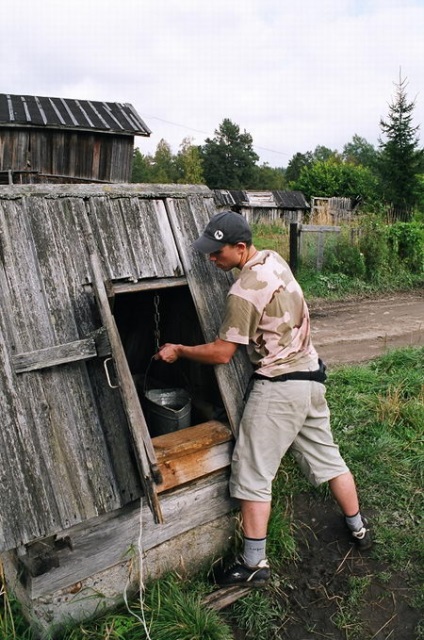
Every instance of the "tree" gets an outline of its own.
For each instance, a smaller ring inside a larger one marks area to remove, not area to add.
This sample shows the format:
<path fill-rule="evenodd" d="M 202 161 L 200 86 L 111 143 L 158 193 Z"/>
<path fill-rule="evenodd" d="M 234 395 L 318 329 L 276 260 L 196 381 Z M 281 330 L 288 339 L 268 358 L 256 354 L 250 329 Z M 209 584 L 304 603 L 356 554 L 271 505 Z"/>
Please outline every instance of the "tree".
<path fill-rule="evenodd" d="M 303 154 L 299 152 L 294 155 L 289 162 L 286 171 L 285 176 L 288 183 L 296 181 L 300 176 L 301 172 L 304 167 L 309 166 L 313 163 L 313 157 L 312 152 L 309 151 Z"/>
<path fill-rule="evenodd" d="M 419 127 L 412 124 L 415 102 L 408 102 L 406 91 L 407 83 L 400 75 L 399 82 L 395 84 L 396 90 L 394 99 L 390 105 L 387 120 L 380 119 L 380 127 L 387 141 L 379 140 L 380 150 L 378 165 L 384 201 L 391 206 L 395 217 L 406 221 L 410 219 L 414 208 L 420 200 L 420 184 L 419 175 L 423 168 L 423 149 L 419 149 L 419 140 L 417 134 Z"/>
<path fill-rule="evenodd" d="M 177 180 L 177 173 L 175 163 L 175 156 L 173 156 L 169 143 L 165 140 L 161 139 L 158 144 L 152 161 L 152 182 L 165 184 L 170 183 L 175 183 Z"/>
<path fill-rule="evenodd" d="M 245 131 L 241 134 L 239 126 L 227 118 L 221 124 L 216 131 L 213 139 L 207 138 L 204 145 L 200 147 L 200 151 L 206 183 L 210 188 L 245 189 L 250 187 L 255 177 L 255 166 L 260 157 L 253 151 L 253 137 Z"/>
<path fill-rule="evenodd" d="M 176 167 L 178 175 L 178 182 L 185 184 L 200 184 L 205 182 L 203 171 L 202 162 L 199 147 L 192 144 L 192 138 L 186 136 L 183 140 L 180 146 L 180 150 L 177 155 L 176 160 Z"/>
<path fill-rule="evenodd" d="M 152 182 L 152 166 L 153 160 L 152 156 L 148 155 L 144 156 L 140 151 L 139 148 L 134 148 L 132 167 L 131 183 L 148 183 Z"/>
<path fill-rule="evenodd" d="M 357 165 L 361 165 L 375 171 L 376 167 L 377 159 L 378 154 L 374 146 L 365 139 L 357 134 L 354 134 L 351 141 L 344 145 L 342 156 L 344 161 Z"/>
<path fill-rule="evenodd" d="M 314 162 L 325 162 L 334 159 L 338 159 L 339 157 L 337 150 L 332 150 L 322 145 L 318 145 L 312 154 L 312 158 Z"/>
<path fill-rule="evenodd" d="M 308 200 L 313 196 L 332 197 L 346 197 L 355 198 L 358 196 L 369 203 L 375 200 L 377 189 L 377 180 L 369 168 L 358 165 L 354 165 L 350 163 L 344 163 L 335 159 L 324 162 L 316 162 L 309 166 L 303 168 L 299 178 L 293 185 L 294 189 L 302 191 Z"/>
<path fill-rule="evenodd" d="M 271 167 L 266 163 L 259 165 L 261 166 L 256 165 L 253 181 L 249 185 L 249 189 L 264 190 L 282 190 L 286 187 L 285 172 L 283 168 L 275 168 Z"/>

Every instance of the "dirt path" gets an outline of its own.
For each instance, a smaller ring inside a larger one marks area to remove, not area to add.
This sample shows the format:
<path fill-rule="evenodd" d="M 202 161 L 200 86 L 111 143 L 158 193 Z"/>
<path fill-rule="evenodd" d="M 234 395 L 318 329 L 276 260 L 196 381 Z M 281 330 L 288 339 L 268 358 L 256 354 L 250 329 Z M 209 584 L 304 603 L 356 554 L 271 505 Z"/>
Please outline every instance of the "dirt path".
<path fill-rule="evenodd" d="M 424 345 L 424 289 L 408 293 L 399 293 L 384 297 L 344 302 L 318 302 L 310 305 L 313 342 L 323 360 L 329 365 L 347 364 L 367 361 L 391 349 L 412 345 Z"/>

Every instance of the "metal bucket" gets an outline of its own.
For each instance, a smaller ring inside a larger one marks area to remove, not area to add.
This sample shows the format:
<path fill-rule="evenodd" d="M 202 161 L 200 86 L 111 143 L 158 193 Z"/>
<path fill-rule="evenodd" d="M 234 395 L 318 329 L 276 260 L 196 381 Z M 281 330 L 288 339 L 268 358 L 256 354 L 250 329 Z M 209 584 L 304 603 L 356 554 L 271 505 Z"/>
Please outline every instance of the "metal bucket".
<path fill-rule="evenodd" d="M 146 406 L 149 429 L 152 436 L 156 436 L 161 435 L 191 426 L 191 399 L 188 393 L 183 389 L 176 389 L 156 389 L 145 391 Z"/>

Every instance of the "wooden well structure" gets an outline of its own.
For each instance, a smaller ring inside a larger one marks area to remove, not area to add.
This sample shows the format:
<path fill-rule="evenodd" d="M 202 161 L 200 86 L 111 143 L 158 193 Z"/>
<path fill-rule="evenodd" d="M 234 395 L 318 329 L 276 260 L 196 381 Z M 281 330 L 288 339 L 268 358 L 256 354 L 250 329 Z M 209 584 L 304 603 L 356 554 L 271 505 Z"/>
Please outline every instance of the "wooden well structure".
<path fill-rule="evenodd" d="M 218 270 L 190 246 L 216 211 L 211 191 L 200 185 L 20 185 L 0 187 L 0 327 L 2 428 L 0 432 L 0 549 L 9 588 L 14 591 L 40 635 L 47 634 L 71 619 L 78 621 L 121 602 L 125 588 L 138 588 L 137 553 L 141 552 L 145 577 L 157 577 L 169 569 L 197 567 L 225 547 L 234 527 L 233 504 L 228 494 L 228 469 L 250 365 L 242 348 L 229 365 L 205 366 L 183 361 L 170 365 L 152 360 L 157 341 L 193 344 L 216 339 L 232 275 Z M 183 388 L 189 391 L 192 404 L 190 427 L 152 437 L 145 402 L 146 388 Z"/>

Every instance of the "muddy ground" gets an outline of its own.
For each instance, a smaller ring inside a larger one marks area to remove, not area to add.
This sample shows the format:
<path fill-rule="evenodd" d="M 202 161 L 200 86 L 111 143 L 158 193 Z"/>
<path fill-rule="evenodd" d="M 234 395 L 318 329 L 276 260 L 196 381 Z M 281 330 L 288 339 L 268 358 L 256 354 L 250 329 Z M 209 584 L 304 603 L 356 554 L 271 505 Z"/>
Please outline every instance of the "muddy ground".
<path fill-rule="evenodd" d="M 276 634 L 268 637 L 292 640 L 421 640 L 424 636 L 418 634 L 417 627 L 424 614 L 410 607 L 407 602 L 408 590 L 406 575 L 401 572 L 392 572 L 390 566 L 384 566 L 373 559 L 372 551 L 360 552 L 352 545 L 337 506 L 330 500 L 324 501 L 313 493 L 297 497 L 293 506 L 293 519 L 298 548 L 298 559 L 286 567 L 277 589 L 281 604 L 289 613 Z M 317 302 L 310 305 L 313 341 L 321 356 L 331 368 L 344 364 L 365 362 L 393 348 L 424 344 L 424 289 L 413 293 L 392 295 L 387 297 L 339 303 Z M 363 630 L 355 635 L 356 621 L 350 617 L 346 605 L 352 579 L 369 581 L 367 605 L 362 609 Z M 244 640 L 246 635 L 236 630 L 236 640 Z"/>
<path fill-rule="evenodd" d="M 424 290 L 419 290 L 412 293 L 395 294 L 386 297 L 366 298 L 361 300 L 341 302 L 315 302 L 310 305 L 312 334 L 313 342 L 319 353 L 329 366 L 363 362 L 374 358 L 390 349 L 398 348 L 410 345 L 424 345 Z"/>

